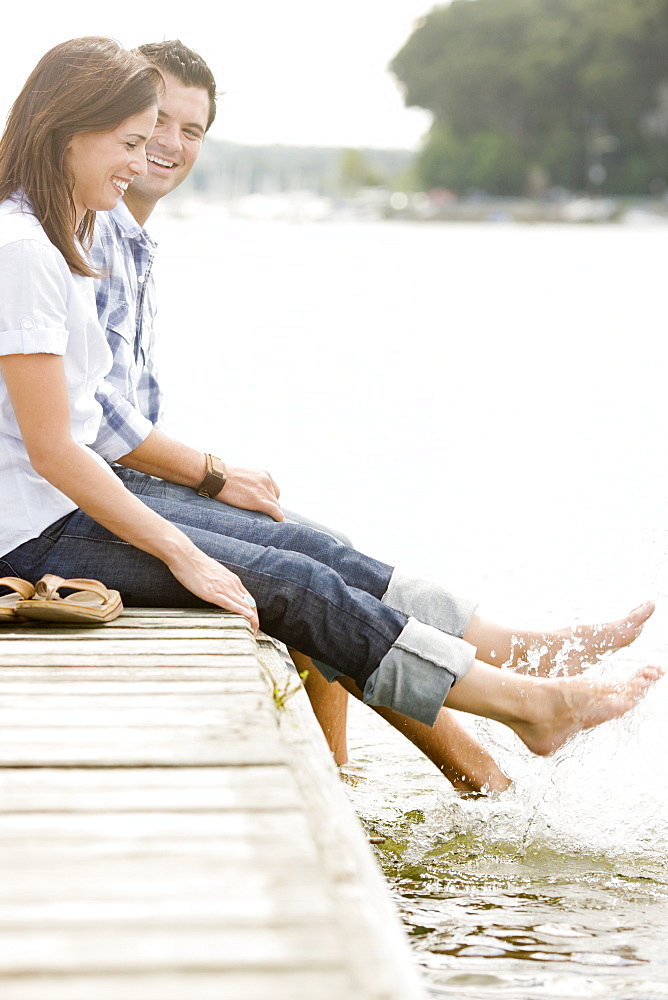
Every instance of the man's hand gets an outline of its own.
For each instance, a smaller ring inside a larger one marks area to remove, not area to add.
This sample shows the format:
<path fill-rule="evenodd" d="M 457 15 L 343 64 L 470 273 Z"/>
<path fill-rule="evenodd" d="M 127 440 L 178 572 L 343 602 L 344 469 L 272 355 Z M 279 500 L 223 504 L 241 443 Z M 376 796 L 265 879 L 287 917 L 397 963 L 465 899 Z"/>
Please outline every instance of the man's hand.
<path fill-rule="evenodd" d="M 278 503 L 280 491 L 276 483 L 267 471 L 258 469 L 247 469 L 239 467 L 227 466 L 227 480 L 223 488 L 216 498 L 225 503 L 241 509 L 257 511 L 268 514 L 276 521 L 284 521 L 284 515 Z"/>
<path fill-rule="evenodd" d="M 206 471 L 206 461 L 204 453 L 183 444 L 154 429 L 135 450 L 115 460 L 125 467 L 174 483 L 188 486 L 195 489 L 201 484 Z M 227 481 L 216 499 L 238 508 L 266 513 L 276 521 L 285 521 L 284 516 L 277 501 L 281 492 L 270 474 L 264 470 L 236 467 L 227 465 Z"/>

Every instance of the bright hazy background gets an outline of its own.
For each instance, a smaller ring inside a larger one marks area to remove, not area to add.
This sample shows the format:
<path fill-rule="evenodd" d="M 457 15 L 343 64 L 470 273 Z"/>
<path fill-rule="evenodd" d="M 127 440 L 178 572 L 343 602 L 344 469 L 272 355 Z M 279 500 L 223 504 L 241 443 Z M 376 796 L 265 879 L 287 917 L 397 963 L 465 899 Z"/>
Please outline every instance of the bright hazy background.
<path fill-rule="evenodd" d="M 205 57 L 225 95 L 212 135 L 238 142 L 415 148 L 431 117 L 423 111 L 405 109 L 398 87 L 385 67 L 410 35 L 415 20 L 432 9 L 429 0 L 340 0 L 336 5 L 323 5 L 307 0 L 259 0 L 233 3 L 165 2 L 159 4 L 103 5 L 81 0 L 47 5 L 39 1 L 25 6 L 28 21 L 17 6 L 3 25 L 3 57 L 0 61 L 0 114 L 3 119 L 31 69 L 45 52 L 60 41 L 80 35 L 110 35 L 129 47 L 146 42 L 177 37 Z"/>

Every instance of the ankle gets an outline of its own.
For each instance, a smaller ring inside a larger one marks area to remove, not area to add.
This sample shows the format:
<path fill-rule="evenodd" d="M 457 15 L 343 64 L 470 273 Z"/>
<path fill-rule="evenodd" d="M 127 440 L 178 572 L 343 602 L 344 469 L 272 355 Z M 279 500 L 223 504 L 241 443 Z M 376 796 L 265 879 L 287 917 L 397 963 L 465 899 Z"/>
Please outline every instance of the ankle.
<path fill-rule="evenodd" d="M 505 717 L 502 721 L 512 728 L 518 725 L 535 727 L 541 725 L 550 715 L 554 708 L 555 694 L 554 683 L 543 678 L 533 676 L 525 679 L 528 683 L 518 685 L 513 691 L 511 697 L 507 699 L 504 708 Z"/>
<path fill-rule="evenodd" d="M 529 637 L 525 634 L 513 635 L 510 649 L 509 664 L 512 669 L 516 668 L 521 664 L 529 662 L 529 655 L 531 647 Z"/>

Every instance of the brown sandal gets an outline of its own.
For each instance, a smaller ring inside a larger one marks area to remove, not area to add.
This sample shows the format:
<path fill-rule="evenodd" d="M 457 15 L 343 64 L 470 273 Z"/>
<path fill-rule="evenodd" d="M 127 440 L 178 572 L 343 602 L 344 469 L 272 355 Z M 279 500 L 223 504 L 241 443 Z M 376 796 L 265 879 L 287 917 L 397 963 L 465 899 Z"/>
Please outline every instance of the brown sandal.
<path fill-rule="evenodd" d="M 109 590 L 99 581 L 87 579 L 64 579 L 48 573 L 35 585 L 33 598 L 17 601 L 16 610 L 22 617 L 32 620 L 42 620 L 67 624 L 99 625 L 114 619 L 124 610 L 119 591 Z M 62 588 L 77 589 L 74 593 L 62 599 L 57 592 Z"/>
<path fill-rule="evenodd" d="M 19 578 L 11 577 L 2 577 L 0 580 L 0 585 L 11 589 L 14 593 L 2 596 L 0 596 L 0 623 L 5 623 L 8 621 L 14 621 L 19 617 L 16 612 L 16 607 L 18 603 L 29 599 L 34 595 L 35 589 L 33 585 L 27 581 Z"/>

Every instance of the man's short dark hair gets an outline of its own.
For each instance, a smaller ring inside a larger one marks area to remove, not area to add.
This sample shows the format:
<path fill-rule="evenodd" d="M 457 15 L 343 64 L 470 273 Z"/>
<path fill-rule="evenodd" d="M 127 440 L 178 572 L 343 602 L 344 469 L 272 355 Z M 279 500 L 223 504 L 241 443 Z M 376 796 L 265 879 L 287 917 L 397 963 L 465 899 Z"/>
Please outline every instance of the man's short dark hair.
<path fill-rule="evenodd" d="M 177 39 L 166 41 L 146 44 L 139 46 L 138 50 L 159 69 L 165 72 L 169 72 L 187 86 L 204 88 L 208 93 L 210 110 L 207 126 L 207 132 L 216 117 L 216 85 L 214 77 L 208 66 L 200 55 Z"/>

